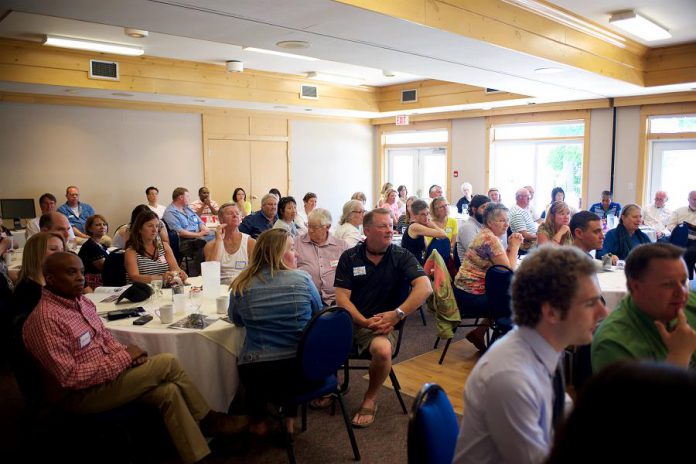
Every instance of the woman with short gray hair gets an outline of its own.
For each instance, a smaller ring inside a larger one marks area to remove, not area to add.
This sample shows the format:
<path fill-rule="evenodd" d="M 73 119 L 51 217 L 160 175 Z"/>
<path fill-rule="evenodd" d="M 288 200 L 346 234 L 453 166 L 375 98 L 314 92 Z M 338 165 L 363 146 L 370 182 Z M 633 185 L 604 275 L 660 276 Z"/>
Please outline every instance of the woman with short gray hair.
<path fill-rule="evenodd" d="M 500 203 L 488 203 L 483 214 L 483 227 L 477 236 L 473 239 L 461 260 L 462 264 L 455 278 L 454 293 L 460 312 L 467 317 L 478 316 L 484 317 L 489 314 L 488 304 L 485 292 L 485 279 L 486 273 L 491 266 L 500 264 L 512 269 L 516 267 L 519 248 L 523 240 L 522 234 L 512 233 L 508 239 L 509 249 L 506 251 L 499 237 L 506 233 L 509 224 L 508 209 Z M 465 335 L 467 339 L 481 351 L 487 349 L 483 338 L 489 327 L 481 326 Z M 495 319 L 510 318 L 509 310 L 506 314 L 491 314 Z"/>
<path fill-rule="evenodd" d="M 339 221 L 339 225 L 335 231 L 334 236 L 345 241 L 350 247 L 354 247 L 357 243 L 361 241 L 362 235 L 360 230 L 365 212 L 365 210 L 363 202 L 359 200 L 350 200 L 344 204 L 342 216 Z"/>

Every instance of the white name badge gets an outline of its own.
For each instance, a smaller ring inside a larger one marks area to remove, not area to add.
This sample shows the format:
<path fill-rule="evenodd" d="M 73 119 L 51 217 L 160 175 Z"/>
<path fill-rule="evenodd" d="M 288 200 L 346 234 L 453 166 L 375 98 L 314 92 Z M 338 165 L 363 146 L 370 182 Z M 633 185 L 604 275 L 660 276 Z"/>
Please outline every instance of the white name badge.
<path fill-rule="evenodd" d="M 233 267 L 237 270 L 241 270 L 245 268 L 247 264 L 247 262 L 245 261 L 241 261 L 237 260 L 239 261 L 235 261 L 235 266 Z"/>
<path fill-rule="evenodd" d="M 359 266 L 353 268 L 353 275 L 355 276 L 359 276 L 366 275 L 366 270 L 365 266 Z"/>
<path fill-rule="evenodd" d="M 333 268 L 337 267 L 337 265 L 339 261 L 337 260 L 331 260 L 330 263 L 329 262 L 331 268 Z"/>
<path fill-rule="evenodd" d="M 88 331 L 79 336 L 79 346 L 81 350 L 83 348 L 90 344 L 91 340 L 91 335 Z"/>

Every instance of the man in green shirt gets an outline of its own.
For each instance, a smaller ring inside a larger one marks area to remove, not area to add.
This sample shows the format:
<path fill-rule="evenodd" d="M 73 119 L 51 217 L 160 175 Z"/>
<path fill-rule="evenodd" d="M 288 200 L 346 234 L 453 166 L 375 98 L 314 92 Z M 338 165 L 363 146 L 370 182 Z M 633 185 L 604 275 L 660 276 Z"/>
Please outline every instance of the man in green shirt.
<path fill-rule="evenodd" d="M 592 343 L 592 371 L 597 372 L 606 366 L 622 359 L 651 359 L 696 369 L 696 292 L 689 293 L 686 267 L 682 256 L 683 250 L 670 244 L 657 243 L 641 245 L 633 249 L 626 262 L 625 270 L 629 294 L 598 328 Z"/>

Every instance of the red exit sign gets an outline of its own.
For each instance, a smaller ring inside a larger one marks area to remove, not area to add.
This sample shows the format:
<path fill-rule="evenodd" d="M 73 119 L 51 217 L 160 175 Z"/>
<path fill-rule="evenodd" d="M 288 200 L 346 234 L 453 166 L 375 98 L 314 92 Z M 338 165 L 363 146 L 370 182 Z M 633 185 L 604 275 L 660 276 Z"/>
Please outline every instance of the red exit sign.
<path fill-rule="evenodd" d="M 395 121 L 396 125 L 408 125 L 409 123 L 409 116 L 407 115 L 398 115 L 395 117 Z"/>

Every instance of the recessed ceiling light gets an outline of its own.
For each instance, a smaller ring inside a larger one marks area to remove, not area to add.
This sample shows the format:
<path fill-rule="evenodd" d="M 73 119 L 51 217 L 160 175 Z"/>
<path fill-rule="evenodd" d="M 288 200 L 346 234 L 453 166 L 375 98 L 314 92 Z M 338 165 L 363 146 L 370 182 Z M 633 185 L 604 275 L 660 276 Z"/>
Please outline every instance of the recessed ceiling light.
<path fill-rule="evenodd" d="M 88 40 L 62 36 L 46 35 L 43 45 L 59 47 L 108 53 L 135 56 L 139 56 L 144 54 L 144 50 L 140 47 L 129 45 Z"/>
<path fill-rule="evenodd" d="M 649 19 L 632 10 L 614 13 L 610 16 L 609 23 L 629 33 L 646 41 L 653 41 L 667 39 L 672 37 L 668 30 Z"/>
<path fill-rule="evenodd" d="M 310 61 L 318 61 L 317 58 L 301 55 L 294 54 L 272 50 L 263 49 L 254 47 L 247 47 L 245 46 L 241 48 L 245 51 L 260 53 L 273 55 L 285 57 Z"/>
<path fill-rule="evenodd" d="M 134 96 L 133 94 L 121 92 L 115 92 L 111 94 L 112 96 L 125 97 L 130 97 Z"/>
<path fill-rule="evenodd" d="M 543 74 L 554 74 L 561 73 L 565 71 L 563 68 L 553 67 L 541 67 L 543 68 L 538 68 L 534 70 L 536 73 Z"/>
<path fill-rule="evenodd" d="M 286 49 L 307 49 L 311 46 L 309 42 L 303 41 L 294 41 L 281 41 L 276 43 L 276 46 Z"/>
<path fill-rule="evenodd" d="M 124 27 L 124 33 L 128 36 L 134 38 L 145 38 L 149 36 L 149 32 L 145 30 L 141 30 L 134 28 L 130 28 L 126 27 L 125 29 Z"/>

